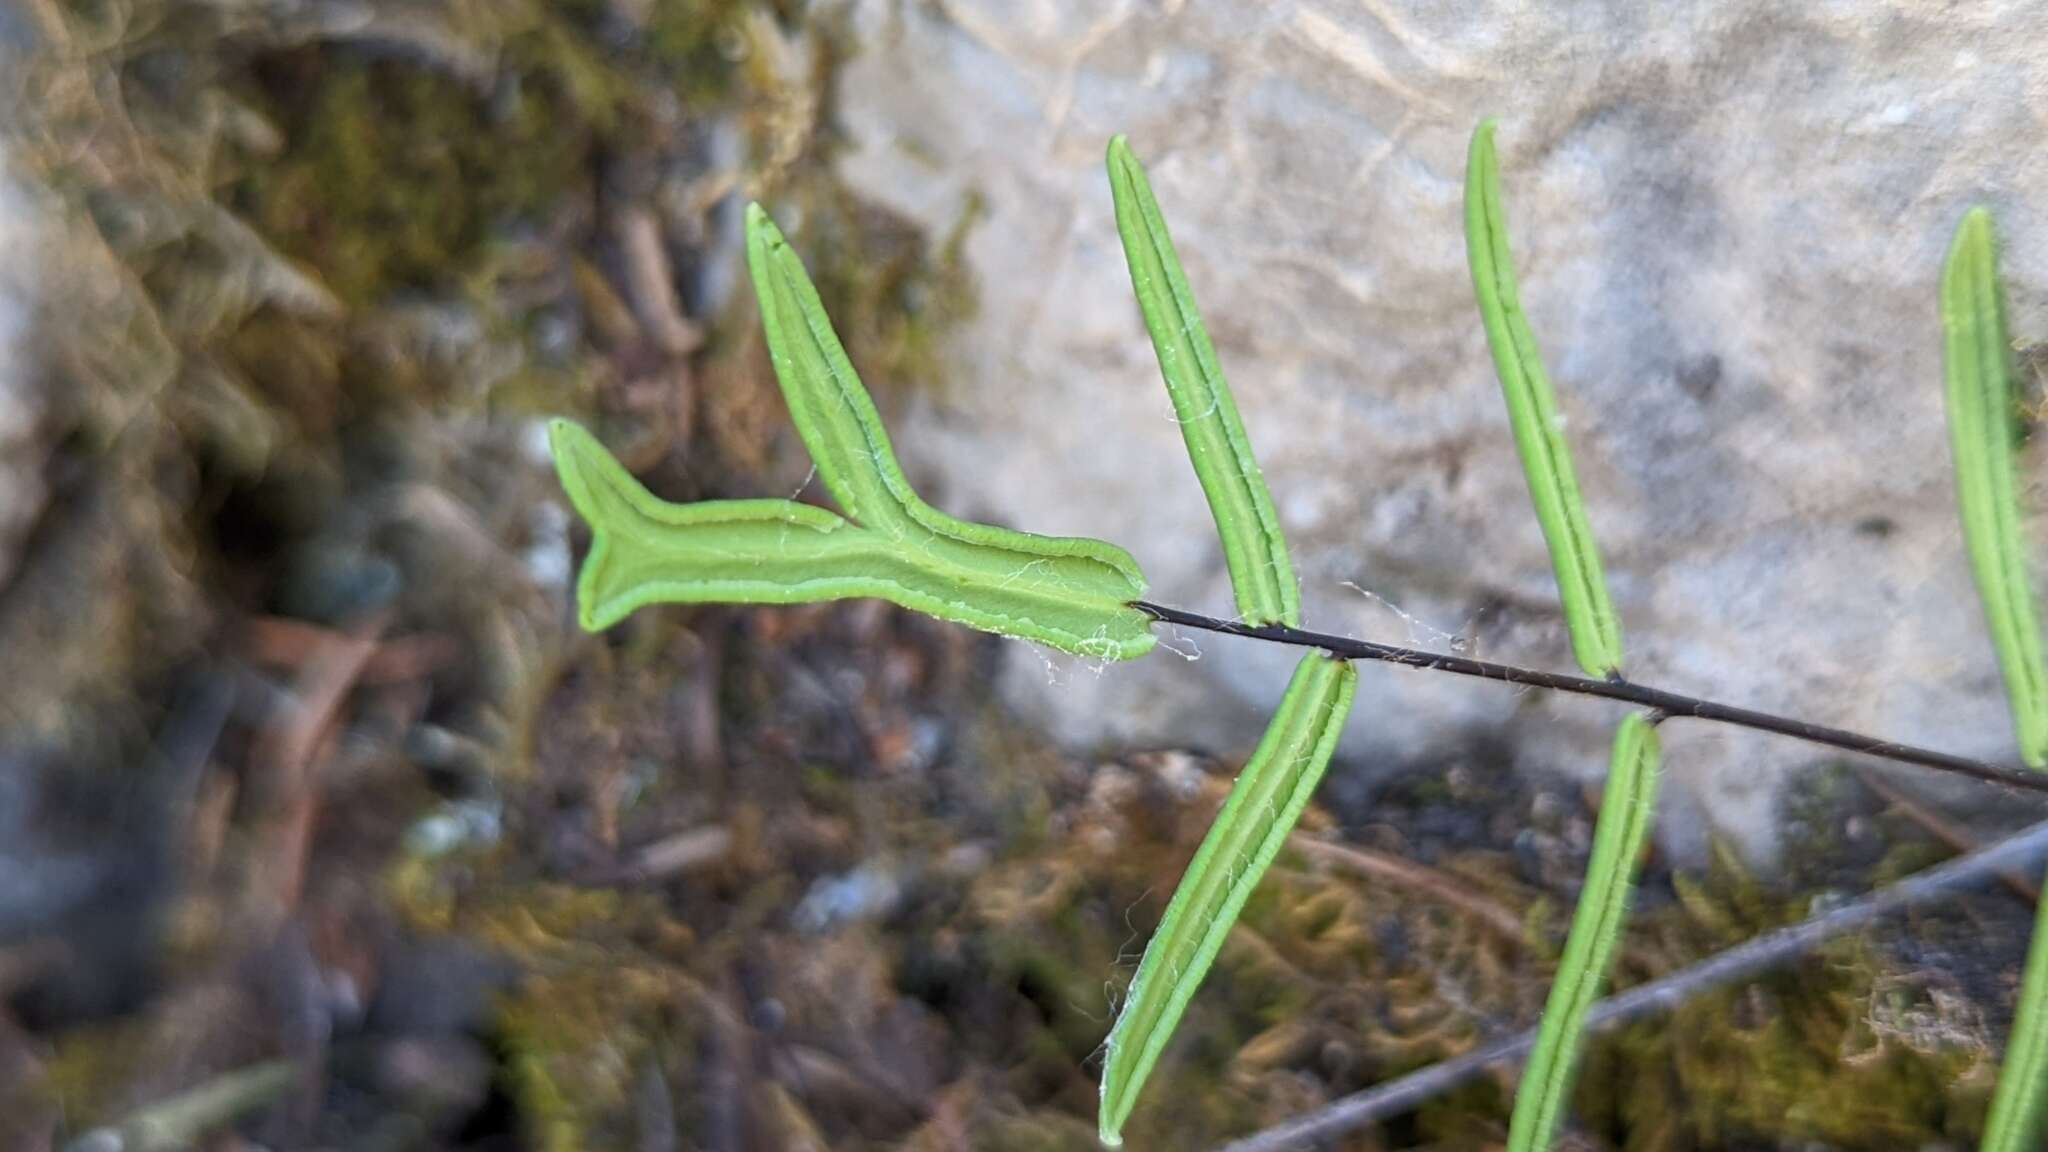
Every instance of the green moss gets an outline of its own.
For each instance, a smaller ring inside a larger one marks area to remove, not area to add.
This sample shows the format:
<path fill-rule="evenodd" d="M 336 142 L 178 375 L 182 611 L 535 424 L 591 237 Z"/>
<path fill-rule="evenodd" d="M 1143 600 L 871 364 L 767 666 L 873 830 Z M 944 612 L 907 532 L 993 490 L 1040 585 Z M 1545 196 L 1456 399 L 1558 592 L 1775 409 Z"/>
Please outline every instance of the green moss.
<path fill-rule="evenodd" d="M 501 1007 L 498 1022 L 513 1090 L 530 1139 L 541 1152 L 578 1152 L 583 1149 L 631 1146 L 632 1132 L 625 1126 L 635 1074 L 654 1050 L 656 1035 L 675 992 L 664 973 L 650 968 L 613 968 L 536 980 Z"/>
<path fill-rule="evenodd" d="M 514 223 L 538 224 L 585 176 L 591 136 L 570 92 L 548 83 L 518 87 L 511 96 L 491 101 L 445 73 L 396 61 L 304 50 L 269 61 L 275 115 L 285 127 L 286 151 L 246 179 L 236 197 L 256 225 L 286 253 L 314 267 L 337 296 L 354 305 L 375 302 L 394 290 L 446 288 L 472 266 L 494 231 Z"/>
<path fill-rule="evenodd" d="M 500 1003 L 497 1021 L 514 1094 L 533 1145 L 546 1152 L 631 1146 L 632 1087 L 639 1071 L 662 1052 L 692 1050 L 693 1016 L 682 1010 L 700 991 L 683 964 L 693 934 L 672 918 L 656 896 L 541 884 L 503 886 L 454 917 L 453 930 L 518 961 L 526 974 L 519 988 Z"/>
<path fill-rule="evenodd" d="M 655 0 L 638 26 L 623 23 L 614 6 L 590 0 L 493 10 L 487 27 L 448 29 L 447 35 L 476 45 L 495 62 L 490 76 L 475 76 L 429 52 L 368 54 L 330 43 L 259 56 L 253 70 L 258 105 L 281 129 L 282 153 L 243 164 L 246 173 L 232 190 L 234 202 L 280 249 L 314 267 L 340 297 L 351 304 L 375 303 L 391 292 L 447 290 L 480 262 L 490 239 L 514 227 L 546 232 L 567 214 L 588 220 L 608 156 L 661 146 L 677 111 L 662 102 L 673 97 L 684 114 L 709 114 L 742 104 L 740 61 L 748 12 L 783 7 L 754 0 Z"/>
<path fill-rule="evenodd" d="M 144 1055 L 148 1048 L 148 1022 L 130 1019 L 69 1030 L 58 1037 L 44 1066 L 42 1080 L 33 1089 L 57 1108 L 70 1132 L 81 1132 L 97 1124 L 110 1121 L 123 1102 L 122 1092 L 144 1068 Z"/>
<path fill-rule="evenodd" d="M 648 56 L 659 67 L 677 79 L 679 92 L 687 102 L 700 103 L 716 99 L 735 82 L 744 35 L 738 25 L 748 5 L 729 2 L 712 3 L 705 0 L 657 0 L 649 12 L 643 37 Z M 789 4 L 758 5 L 788 19 Z"/>
<path fill-rule="evenodd" d="M 1981 1104 L 1967 1088 L 1968 1075 L 1984 1060 L 1981 1026 L 1962 1004 L 1904 982 L 1868 940 L 1850 938 L 1795 966 L 1735 987 L 1695 997 L 1670 1017 L 1649 1021 L 1591 1045 L 1576 1099 L 1582 1122 L 1630 1152 L 1817 1142 L 1833 1148 L 1883 1149 L 1919 1147 L 1969 1133 L 1981 1120 Z M 1707 876 L 1679 883 L 1680 905 L 1650 919 L 1669 929 L 1676 918 L 1704 952 L 1719 949 L 1808 914 L 1809 897 L 1775 893 L 1748 875 L 1732 852 L 1718 846 Z"/>

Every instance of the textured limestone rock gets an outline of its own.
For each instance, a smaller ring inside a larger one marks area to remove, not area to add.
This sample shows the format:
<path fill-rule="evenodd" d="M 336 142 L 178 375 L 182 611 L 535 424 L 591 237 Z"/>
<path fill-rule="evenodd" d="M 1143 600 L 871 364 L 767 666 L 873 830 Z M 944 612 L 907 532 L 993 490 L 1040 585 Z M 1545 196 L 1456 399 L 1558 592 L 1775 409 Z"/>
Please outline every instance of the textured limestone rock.
<path fill-rule="evenodd" d="M 41 470 L 47 449 L 41 429 L 44 400 L 41 382 L 31 362 L 28 333 L 39 260 L 30 211 L 11 182 L 5 149 L 0 147 L 0 585 L 15 571 L 20 547 L 47 497 Z"/>
<path fill-rule="evenodd" d="M 1133 3 L 979 0 L 908 6 L 872 0 L 857 7 L 864 52 L 845 76 L 851 174 L 863 190 L 943 227 L 975 191 L 987 204 L 968 251 L 982 286 L 980 317 L 957 341 L 954 388 L 901 436 L 910 467 L 938 476 L 958 509 L 1038 530 L 1099 534 L 1134 550 L 1163 601 L 1227 613 L 1224 564 L 1170 417 L 1123 269 L 1100 155 L 1110 134 L 1124 130 L 1147 161 L 1294 543 L 1312 626 L 1433 645 L 1459 632 L 1483 655 L 1569 668 L 1555 597 L 1465 276 L 1460 219 L 1463 148 L 1478 117 L 1498 116 L 1508 208 L 1528 306 L 1557 383 L 1639 679 L 1967 752 L 2013 757 L 2002 693 L 1959 541 L 1941 411 L 1936 287 L 1946 240 L 1966 204 L 1988 202 L 2001 226 L 2016 334 L 2048 339 L 2048 225 L 2038 190 L 2048 186 L 2048 10 L 2041 5 L 1687 3 L 1654 7 L 1314 0 Z M 1290 655 L 1203 639 L 1197 665 L 1162 658 L 1097 674 L 1015 650 L 1013 695 L 1074 740 L 1191 737 L 1242 750 L 1285 681 Z M 1346 752 L 1354 775 L 1478 746 L 1510 749 L 1519 766 L 1601 771 L 1612 709 L 1387 668 L 1367 673 Z M 1785 773 L 1823 757 L 1804 746 L 1680 726 L 1668 731 L 1667 842 L 1697 848 L 1710 822 L 1769 852 L 1771 799 Z M 2025 457 L 2033 505 L 2048 504 L 2038 450 Z"/>

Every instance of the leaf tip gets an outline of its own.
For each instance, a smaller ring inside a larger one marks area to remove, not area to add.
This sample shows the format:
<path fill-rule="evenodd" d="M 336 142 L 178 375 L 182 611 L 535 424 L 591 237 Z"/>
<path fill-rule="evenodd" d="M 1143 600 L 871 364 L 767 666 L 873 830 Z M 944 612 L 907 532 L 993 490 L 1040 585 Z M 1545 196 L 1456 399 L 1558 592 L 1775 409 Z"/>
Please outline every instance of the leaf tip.
<path fill-rule="evenodd" d="M 1107 149 L 1106 160 L 1114 200 L 1120 215 L 1119 220 L 1133 207 L 1132 198 L 1147 180 L 1143 166 L 1136 156 L 1126 135 L 1119 133 L 1111 138 Z"/>
<path fill-rule="evenodd" d="M 1484 160 L 1489 163 L 1493 162 L 1495 151 L 1495 138 L 1497 122 L 1490 116 L 1478 121 L 1474 128 L 1469 146 L 1468 161 Z"/>
<path fill-rule="evenodd" d="M 592 434 L 575 422 L 564 418 L 551 418 L 547 425 L 550 454 L 559 480 L 571 503 L 586 520 L 590 518 L 584 472 L 585 460 L 595 442 Z"/>
<path fill-rule="evenodd" d="M 1968 209 L 1958 224 L 1948 256 L 1948 272 L 1960 267 L 1966 262 L 1982 261 L 1988 266 L 1995 266 L 1996 244 L 1993 221 L 1990 211 L 1982 205 L 1975 205 Z"/>
<path fill-rule="evenodd" d="M 609 518 L 605 505 L 607 483 L 618 485 L 621 477 L 611 475 L 608 469 L 624 472 L 589 431 L 573 421 L 563 418 L 552 418 L 547 425 L 551 453 L 561 485 L 572 506 L 590 528 L 593 542 L 577 583 L 576 607 L 579 626 L 586 632 L 600 632 L 618 618 L 600 613 L 595 584 L 604 566 Z"/>
<path fill-rule="evenodd" d="M 786 246 L 785 238 L 769 213 L 757 202 L 750 201 L 745 212 L 745 230 L 749 261 L 756 276 L 762 272 L 758 264 Z"/>
<path fill-rule="evenodd" d="M 559 469 L 564 458 L 575 449 L 575 438 L 578 434 L 587 435 L 579 425 L 565 418 L 556 417 L 547 420 L 547 429 L 550 452 Z"/>
<path fill-rule="evenodd" d="M 1474 263 L 1475 284 L 1490 277 L 1491 263 L 1503 255 L 1493 251 L 1500 197 L 1498 166 L 1494 143 L 1495 120 L 1485 117 L 1475 126 L 1469 143 L 1465 179 L 1465 216 L 1468 253 Z M 1482 310 L 1487 306 L 1482 295 Z"/>
<path fill-rule="evenodd" d="M 1100 1090 L 1098 1117 L 1098 1143 L 1104 1148 L 1121 1148 L 1124 1142 L 1121 1130 L 1131 1111 L 1134 1103 L 1130 1096 L 1129 1072 L 1122 1068 L 1117 1058 L 1119 1028 L 1113 1028 L 1108 1043 L 1108 1058 L 1105 1063 Z M 1121 1026 L 1124 1017 L 1120 1014 L 1117 1023 Z"/>
<path fill-rule="evenodd" d="M 1104 1148 L 1121 1148 L 1124 1142 L 1121 1130 L 1129 1111 L 1129 1106 L 1122 1098 L 1123 1092 L 1112 1090 L 1116 1071 L 1109 1066 L 1113 1061 L 1115 1050 L 1115 1039 L 1112 1035 L 1110 1051 L 1111 1061 L 1106 1062 L 1103 1074 L 1098 1115 L 1098 1143 Z"/>

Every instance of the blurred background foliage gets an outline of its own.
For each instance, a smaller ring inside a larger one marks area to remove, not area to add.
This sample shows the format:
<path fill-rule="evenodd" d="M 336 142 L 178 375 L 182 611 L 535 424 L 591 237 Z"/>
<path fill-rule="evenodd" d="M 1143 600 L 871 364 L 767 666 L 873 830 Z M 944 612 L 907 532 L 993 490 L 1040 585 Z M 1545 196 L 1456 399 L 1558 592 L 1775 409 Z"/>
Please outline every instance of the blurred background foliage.
<path fill-rule="evenodd" d="M 1094 1052 L 1144 935 L 1227 785 L 1232 767 L 1177 748 L 1076 760 L 990 702 L 995 641 L 877 606 L 650 611 L 600 639 L 575 633 L 566 597 L 578 541 L 540 448 L 539 417 L 567 413 L 589 422 L 654 489 L 674 499 L 798 492 L 807 481 L 741 287 L 738 207 L 759 197 L 790 227 L 861 370 L 886 406 L 941 389 L 941 338 L 975 303 L 960 254 L 977 206 L 936 237 L 850 195 L 833 175 L 835 71 L 858 48 L 832 7 L 728 0 L 23 0 L 1 23 L 9 266 L 0 277 L 27 349 L 6 379 L 0 577 L 0 1147 L 59 1148 L 97 1127 L 153 1119 L 209 1147 L 703 1149 L 1093 1147 Z M 1367 797 L 1337 796 L 1304 827 L 1341 847 L 1288 853 L 1248 909 L 1130 1134 L 1138 1147 L 1197 1147 L 1444 1058 L 1534 1019 L 1589 843 L 1590 798 L 1567 783 L 1515 782 L 1485 749 Z M 2026 909 L 1990 893 L 1596 1045 L 1579 1096 L 1589 1147 L 1940 1147 L 1980 1125 Z M 1764 886 L 1726 857 L 1700 878 L 1651 867 L 1620 974 L 1632 984 L 1952 850 L 1846 774 L 1822 783 L 1793 874 Z M 1508 1084 L 1488 1082 L 1345 1147 L 1480 1147 L 1503 1138 Z"/>

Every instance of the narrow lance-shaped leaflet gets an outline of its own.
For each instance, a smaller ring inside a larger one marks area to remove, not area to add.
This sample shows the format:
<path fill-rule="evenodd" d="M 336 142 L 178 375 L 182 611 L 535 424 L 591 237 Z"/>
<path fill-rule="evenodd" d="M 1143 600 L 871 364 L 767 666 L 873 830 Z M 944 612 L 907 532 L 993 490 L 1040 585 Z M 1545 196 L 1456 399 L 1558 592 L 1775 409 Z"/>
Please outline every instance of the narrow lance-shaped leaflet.
<path fill-rule="evenodd" d="M 1311 653 L 1299 663 L 1276 714 L 1182 878 L 1130 984 L 1127 999 L 1108 1040 L 1101 1086 L 1099 1132 L 1102 1142 L 1115 1147 L 1142 1088 L 1245 903 L 1299 819 L 1334 752 L 1354 697 L 1357 677 L 1351 665 L 1322 653 Z"/>
<path fill-rule="evenodd" d="M 1619 672 L 1623 647 L 1618 619 L 1612 606 L 1595 543 L 1588 524 L 1554 396 L 1538 348 L 1520 303 L 1502 206 L 1491 120 L 1476 128 L 1469 150 L 1465 195 L 1465 227 L 1470 271 L 1488 340 L 1539 523 L 1548 546 L 1577 662 L 1590 676 L 1610 676 Z"/>
<path fill-rule="evenodd" d="M 1641 714 L 1630 714 L 1617 729 L 1591 858 L 1564 952 L 1541 1019 L 1537 1042 L 1522 1073 L 1510 1127 L 1508 1152 L 1536 1152 L 1550 1147 L 1567 1105 L 1587 1014 L 1600 994 L 1619 941 L 1633 891 L 1633 875 L 1653 824 L 1659 777 L 1659 740 L 1653 724 Z"/>
<path fill-rule="evenodd" d="M 1109 144 L 1107 162 L 1118 226 L 1134 289 L 1194 468 L 1219 532 L 1240 615 L 1246 623 L 1300 626 L 1300 594 L 1273 503 L 1145 171 L 1121 135 Z"/>
<path fill-rule="evenodd" d="M 1945 332 L 1946 403 L 1958 497 L 1965 539 L 1977 587 L 2007 687 L 2017 737 L 2025 763 L 2037 769 L 2048 765 L 2048 678 L 2019 525 L 2014 448 L 2016 421 L 2012 388 L 2012 356 L 2005 329 L 1990 217 L 1981 207 L 1968 213 L 1957 230 L 1942 279 L 1941 308 Z"/>
<path fill-rule="evenodd" d="M 2013 1027 L 2011 1031 L 1980 1148 L 1984 1152 L 2033 1152 L 2040 1147 L 2036 1137 L 2040 1129 L 2043 1098 L 2048 1092 L 2048 900 L 2040 900 L 2038 906 Z"/>
<path fill-rule="evenodd" d="M 1979 592 L 2007 686 L 2018 740 L 2028 766 L 2041 769 L 2048 737 L 2048 676 L 2044 676 L 2041 642 L 2020 532 L 2013 445 L 2017 429 L 2013 405 L 2011 348 L 2006 331 L 1991 220 L 1980 207 L 1969 212 L 1959 226 L 1944 271 L 1940 300 L 1945 332 L 1946 401 L 1965 538 Z M 2044 1094 L 2048 1094 L 2048 900 L 2038 910 L 2015 1018 L 1980 1147 L 1986 1152 L 2027 1152 L 2036 1148 Z"/>
<path fill-rule="evenodd" d="M 1472 278 L 1532 498 L 1550 554 L 1575 658 L 1589 675 L 1614 676 L 1621 674 L 1622 640 L 1550 385 L 1520 302 L 1504 221 L 1491 121 L 1476 129 L 1469 152 L 1466 189 L 1466 234 Z M 1617 729 L 1592 858 L 1531 1056 L 1519 1082 L 1510 1127 L 1509 1152 L 1548 1152 L 1564 1115 L 1581 1049 L 1586 1015 L 1607 978 L 1629 906 L 1635 869 L 1654 821 L 1660 747 L 1652 720 L 1632 714 Z"/>
<path fill-rule="evenodd" d="M 969 573 L 974 596 L 1001 591 L 1069 607 L 1056 619 L 1019 618 L 999 609 L 991 615 L 1010 622 L 1002 627 L 952 614 L 948 617 L 1096 658 L 1131 659 L 1148 652 L 1155 643 L 1147 617 L 1127 604 L 1142 597 L 1145 581 L 1135 561 L 1122 549 L 1094 539 L 1044 537 L 956 519 L 923 502 L 904 476 L 879 415 L 853 367 L 802 264 L 766 213 L 757 205 L 748 206 L 748 258 L 772 360 L 795 425 L 829 490 L 852 521 L 898 545 L 906 561 L 943 576 Z"/>

